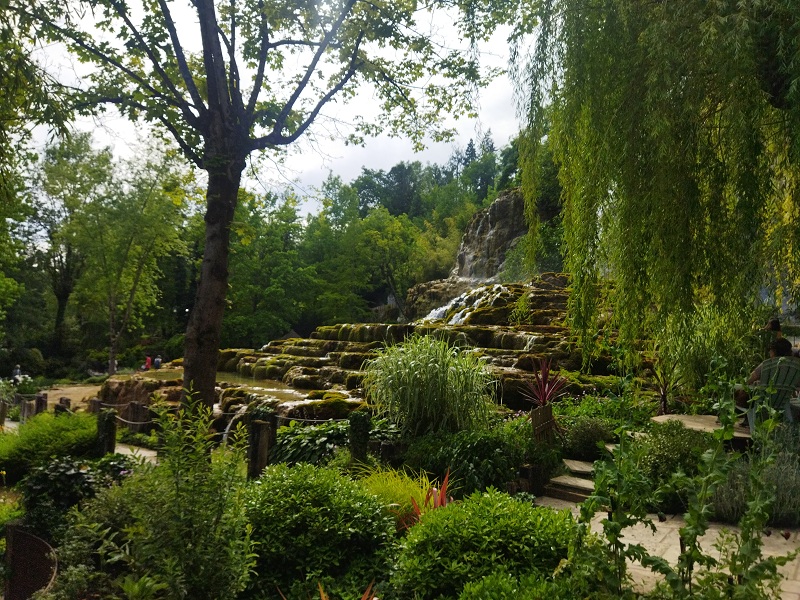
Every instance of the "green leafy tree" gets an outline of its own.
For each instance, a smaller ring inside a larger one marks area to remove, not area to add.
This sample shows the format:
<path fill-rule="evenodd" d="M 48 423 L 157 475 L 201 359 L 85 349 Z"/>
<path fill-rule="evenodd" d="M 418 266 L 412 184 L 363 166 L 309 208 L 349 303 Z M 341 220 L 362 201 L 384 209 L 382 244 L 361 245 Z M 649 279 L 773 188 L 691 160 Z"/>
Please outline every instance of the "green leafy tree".
<path fill-rule="evenodd" d="M 314 265 L 317 276 L 315 291 L 316 301 L 307 305 L 302 317 L 301 330 L 310 331 L 320 324 L 355 322 L 366 318 L 368 309 L 366 297 L 371 290 L 367 268 L 358 251 L 358 242 L 360 238 L 359 198 L 355 189 L 343 183 L 339 177 L 330 176 L 322 186 L 322 212 L 308 219 L 300 248 L 300 256 L 304 264 Z"/>
<path fill-rule="evenodd" d="M 774 303 L 787 293 L 796 298 L 800 266 L 797 180 L 800 143 L 799 63 L 791 40 L 797 39 L 800 5 L 790 0 L 770 0 L 755 3 L 657 2 L 634 0 L 600 4 L 583 0 L 548 0 L 539 5 L 540 26 L 533 62 L 518 72 L 531 98 L 525 157 L 531 165 L 543 133 L 548 129 L 564 186 L 564 230 L 567 243 L 566 266 L 572 275 L 571 315 L 589 348 L 601 303 L 601 285 L 606 276 L 614 280 L 614 292 L 608 297 L 624 345 L 652 331 L 657 339 L 676 331 L 678 343 L 694 330 L 699 312 L 707 307 L 719 313 L 732 341 L 750 327 L 763 290 L 771 290 Z"/>
<path fill-rule="evenodd" d="M 448 49 L 421 29 L 421 23 L 450 5 L 436 2 L 421 5 L 411 0 L 371 3 L 348 0 L 321 3 L 278 0 L 257 0 L 235 3 L 196 0 L 188 3 L 166 0 L 127 3 L 114 0 L 47 1 L 41 6 L 10 0 L 9 9 L 34 23 L 44 38 L 64 43 L 79 59 L 96 67 L 83 81 L 77 97 L 80 107 L 114 105 L 130 118 L 159 124 L 172 135 L 187 158 L 208 174 L 204 254 L 195 303 L 186 332 L 185 381 L 208 403 L 213 403 L 217 359 L 228 281 L 229 240 L 243 171 L 250 153 L 291 145 L 307 132 L 331 102 L 351 98 L 360 86 L 372 88 L 379 112 L 373 120 L 354 114 L 354 142 L 366 135 L 384 131 L 407 136 L 419 148 L 426 132 L 441 140 L 451 132 L 440 124 L 439 113 L 465 114 L 472 110 L 475 86 L 485 81 L 470 49 Z M 469 2 L 464 13 L 447 15 L 462 35 L 471 40 L 486 39 L 502 13 L 493 6 Z"/>
<path fill-rule="evenodd" d="M 192 176 L 177 169 L 174 156 L 149 149 L 147 158 L 129 163 L 124 177 L 117 181 L 117 188 L 114 192 L 87 206 L 80 234 L 86 257 L 86 270 L 78 291 L 84 311 L 88 310 L 94 319 L 100 314 L 107 328 L 109 343 L 109 371 L 113 374 L 118 348 L 123 335 L 132 327 L 141 325 L 140 319 L 156 306 L 159 295 L 156 285 L 158 274 L 157 259 L 161 256 L 185 252 L 180 226 L 191 192 Z"/>
<path fill-rule="evenodd" d="M 480 154 L 476 153 L 472 139 L 465 155 L 465 162 L 468 156 L 474 156 L 465 166 L 462 175 L 478 202 L 482 202 L 488 199 L 490 189 L 494 187 L 497 174 L 497 158 L 490 130 L 482 139 L 479 145 Z"/>
<path fill-rule="evenodd" d="M 81 247 L 81 235 L 86 225 L 88 207 L 103 202 L 111 190 L 113 171 L 111 149 L 94 150 L 90 133 L 78 133 L 67 139 L 47 147 L 39 169 L 33 204 L 34 216 L 32 220 L 47 243 L 38 254 L 43 268 L 49 277 L 51 290 L 56 302 L 56 308 L 53 329 L 52 351 L 59 355 L 63 349 L 65 319 L 68 303 L 83 273 L 86 262 L 85 247 Z M 84 241 L 90 236 L 83 235 Z"/>
<path fill-rule="evenodd" d="M 18 226 L 27 216 L 23 203 L 26 188 L 23 169 L 35 160 L 28 144 L 33 128 L 38 125 L 50 125 L 57 133 L 63 133 L 67 114 L 63 105 L 53 90 L 50 77 L 31 59 L 33 32 L 29 21 L 18 16 L 4 4 L 0 13 L 0 80 L 0 196 L 0 323 L 6 319 L 6 312 L 25 290 L 14 273 L 20 268 L 25 246 L 19 238 Z M 4 330 L 0 327 L 0 341 L 4 336 Z"/>
<path fill-rule="evenodd" d="M 373 211 L 363 220 L 359 248 L 366 263 L 370 267 L 380 283 L 393 296 L 402 316 L 405 308 L 405 296 L 409 287 L 418 280 L 418 269 L 422 261 L 418 257 L 419 249 L 419 232 L 405 215 L 392 216 L 387 209 L 382 207 Z"/>
<path fill-rule="evenodd" d="M 271 196 L 264 198 L 250 196 L 240 199 L 234 223 L 231 256 L 231 288 L 228 298 L 230 306 L 223 323 L 223 343 L 228 347 L 257 347 L 289 331 L 298 320 L 306 304 L 311 301 L 316 282 L 314 267 L 301 263 L 298 248 L 302 225 L 297 211 L 298 201 L 292 196 L 280 200 Z"/>

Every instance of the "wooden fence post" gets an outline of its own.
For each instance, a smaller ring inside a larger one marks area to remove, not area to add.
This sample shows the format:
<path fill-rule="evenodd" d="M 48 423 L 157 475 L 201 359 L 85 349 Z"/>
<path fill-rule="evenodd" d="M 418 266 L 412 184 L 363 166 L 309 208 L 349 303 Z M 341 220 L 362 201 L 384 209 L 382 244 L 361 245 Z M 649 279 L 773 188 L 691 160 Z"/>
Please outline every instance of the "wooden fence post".
<path fill-rule="evenodd" d="M 269 463 L 269 453 L 276 443 L 277 433 L 277 417 L 274 415 L 268 415 L 265 420 L 251 420 L 249 430 L 249 441 L 247 454 L 248 460 L 248 477 L 252 479 L 258 478 L 263 470 Z"/>
<path fill-rule="evenodd" d="M 96 451 L 98 456 L 101 457 L 114 452 L 116 444 L 117 420 L 117 411 L 113 409 L 103 409 L 98 413 L 97 420 L 97 446 Z"/>

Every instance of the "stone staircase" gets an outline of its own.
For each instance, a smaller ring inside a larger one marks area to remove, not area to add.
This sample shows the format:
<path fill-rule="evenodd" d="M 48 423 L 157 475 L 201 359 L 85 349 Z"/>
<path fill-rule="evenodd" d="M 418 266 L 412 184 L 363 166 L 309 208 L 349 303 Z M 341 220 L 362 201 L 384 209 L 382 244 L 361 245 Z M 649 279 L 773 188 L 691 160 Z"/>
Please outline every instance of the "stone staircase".
<path fill-rule="evenodd" d="M 563 463 L 568 473 L 553 478 L 545 486 L 543 496 L 576 503 L 583 502 L 594 490 L 594 484 L 592 480 L 593 472 L 593 464 L 588 462 L 570 459 L 563 459 Z"/>

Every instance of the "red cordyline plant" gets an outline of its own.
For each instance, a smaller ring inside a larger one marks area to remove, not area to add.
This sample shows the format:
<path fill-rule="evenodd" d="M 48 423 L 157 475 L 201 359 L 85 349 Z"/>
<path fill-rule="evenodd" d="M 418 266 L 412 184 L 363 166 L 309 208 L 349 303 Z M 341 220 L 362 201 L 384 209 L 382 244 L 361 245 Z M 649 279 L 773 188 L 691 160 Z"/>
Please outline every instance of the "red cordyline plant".
<path fill-rule="evenodd" d="M 449 487 L 449 468 L 446 473 L 440 488 L 432 487 L 427 491 L 422 508 L 417 504 L 415 499 L 411 497 L 412 511 L 401 519 L 400 529 L 406 529 L 417 523 L 420 519 L 423 512 L 443 507 L 454 502 L 453 497 L 448 495 Z"/>
<path fill-rule="evenodd" d="M 523 392 L 523 396 L 530 401 L 536 406 L 545 406 L 565 394 L 565 387 L 568 383 L 567 379 L 560 375 L 553 375 L 551 369 L 551 361 L 548 357 L 539 361 L 539 370 L 534 373 L 531 380 L 525 381 L 528 389 Z"/>

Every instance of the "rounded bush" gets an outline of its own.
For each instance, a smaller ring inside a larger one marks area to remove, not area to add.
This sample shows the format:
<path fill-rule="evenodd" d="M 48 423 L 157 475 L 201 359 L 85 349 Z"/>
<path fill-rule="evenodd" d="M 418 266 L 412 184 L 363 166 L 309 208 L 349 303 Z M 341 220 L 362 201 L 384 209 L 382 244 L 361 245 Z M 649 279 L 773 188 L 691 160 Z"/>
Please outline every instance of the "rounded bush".
<path fill-rule="evenodd" d="M 673 475 L 680 470 L 690 476 L 696 474 L 704 452 L 712 447 L 712 438 L 710 434 L 688 429 L 678 420 L 669 420 L 664 423 L 654 423 L 647 436 L 634 439 L 632 450 L 641 456 L 639 466 L 641 470 L 651 481 L 654 488 L 669 481 Z M 665 494 L 656 508 L 665 512 L 677 512 L 686 508 L 686 497 L 684 492 L 678 491 Z"/>
<path fill-rule="evenodd" d="M 110 454 L 100 459 L 88 461 L 67 457 L 53 458 L 48 462 L 32 468 L 19 486 L 26 511 L 25 515 L 26 525 L 39 535 L 48 540 L 57 540 L 67 525 L 67 513 L 70 508 L 95 495 L 99 489 L 120 481 L 135 467 L 135 461 L 129 457 L 116 454 Z"/>
<path fill-rule="evenodd" d="M 579 460 L 593 461 L 603 458 L 603 452 L 598 444 L 602 442 L 614 442 L 614 433 L 608 421 L 601 418 L 586 416 L 579 416 L 565 421 L 563 427 L 565 431 L 564 438 L 564 452 L 567 457 Z"/>
<path fill-rule="evenodd" d="M 358 598 L 373 579 L 381 579 L 388 573 L 387 552 L 395 530 L 393 519 L 384 512 L 381 502 L 356 483 L 332 470 L 300 464 L 293 467 L 278 465 L 268 467 L 250 489 L 246 504 L 257 554 L 256 577 L 245 598 L 278 598 L 277 588 L 289 599 L 306 599 L 313 596 L 319 582 L 332 598 Z"/>
<path fill-rule="evenodd" d="M 642 471 L 650 477 L 654 484 L 659 484 L 668 481 L 679 469 L 689 475 L 695 474 L 702 454 L 712 446 L 712 436 L 706 433 L 688 429 L 679 420 L 668 420 L 664 423 L 654 423 L 648 435 L 637 439 L 634 444 L 640 445 L 643 454 L 640 464 Z"/>
<path fill-rule="evenodd" d="M 81 413 L 56 417 L 49 413 L 41 413 L 20 426 L 17 434 L 11 433 L 0 434 L 0 468 L 6 472 L 6 484 L 15 484 L 27 474 L 33 466 L 47 462 L 53 457 L 71 456 L 76 457 L 90 457 L 96 452 L 97 424 L 96 418 L 92 415 Z"/>
<path fill-rule="evenodd" d="M 559 585 L 543 578 L 541 574 L 536 573 L 527 575 L 517 578 L 506 572 L 498 571 L 477 581 L 466 584 L 458 599 L 463 600 L 540 600 L 545 597 L 549 600 L 564 599 L 572 600 L 576 597 L 574 589 L 570 589 L 566 595 Z"/>
<path fill-rule="evenodd" d="M 420 600 L 458 597 L 465 585 L 501 569 L 515 577 L 537 571 L 548 576 L 567 555 L 568 549 L 576 534 L 576 526 L 570 511 L 558 512 L 546 507 L 538 507 L 495 490 L 490 490 L 484 494 L 474 494 L 462 502 L 451 504 L 424 514 L 419 523 L 411 528 L 402 543 L 391 583 L 398 598 L 415 598 Z"/>

